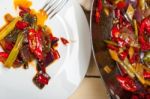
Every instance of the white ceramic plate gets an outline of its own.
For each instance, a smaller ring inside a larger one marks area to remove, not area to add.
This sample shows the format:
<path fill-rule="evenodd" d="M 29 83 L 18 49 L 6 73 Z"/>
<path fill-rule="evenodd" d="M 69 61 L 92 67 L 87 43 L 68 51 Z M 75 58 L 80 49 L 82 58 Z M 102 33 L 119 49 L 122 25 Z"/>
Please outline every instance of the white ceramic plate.
<path fill-rule="evenodd" d="M 48 74 L 52 77 L 48 85 L 42 90 L 39 89 L 33 84 L 32 79 L 36 73 L 35 69 L 36 68 L 32 66 L 31 65 L 29 69 L 25 70 L 21 68 L 19 69 L 8 69 L 4 68 L 2 64 L 0 66 L 0 99 L 67 99 L 75 90 L 76 89 L 83 78 L 87 70 L 89 63 L 91 51 L 91 42 L 90 38 L 91 38 L 89 27 L 85 16 L 84 13 L 81 8 L 76 2 L 76 1 L 70 0 L 69 1 L 65 7 L 52 19 L 51 20 L 47 20 L 46 24 L 51 27 L 52 30 L 54 35 L 58 37 L 62 37 L 66 38 L 70 41 L 71 41 L 69 45 L 65 47 L 60 41 L 59 44 L 58 49 L 60 53 L 61 58 L 50 66 L 49 66 L 47 70 Z M 17 16 L 17 12 L 14 9 L 13 4 L 13 0 L 0 0 L 0 25 L 1 27 L 4 23 L 4 16 L 6 13 L 10 13 L 15 16 Z M 46 1 L 47 0 L 32 0 L 33 4 L 32 8 L 39 10 Z"/>

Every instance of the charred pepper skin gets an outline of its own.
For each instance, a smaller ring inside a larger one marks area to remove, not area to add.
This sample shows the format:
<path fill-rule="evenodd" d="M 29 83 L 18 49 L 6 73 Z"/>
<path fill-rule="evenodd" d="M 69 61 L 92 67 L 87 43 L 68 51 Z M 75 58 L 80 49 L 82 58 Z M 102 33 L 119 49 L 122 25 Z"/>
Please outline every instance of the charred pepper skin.
<path fill-rule="evenodd" d="M 32 53 L 34 53 L 34 54 L 39 60 L 43 60 L 42 46 L 42 32 L 40 31 L 35 31 L 34 29 L 30 29 L 28 35 L 29 47 Z"/>
<path fill-rule="evenodd" d="M 133 79 L 127 76 L 128 77 L 122 77 L 124 76 L 117 75 L 116 78 L 119 83 L 120 83 L 121 87 L 125 89 L 126 90 L 131 91 L 129 92 L 133 92 L 137 91 L 137 87 Z"/>
<path fill-rule="evenodd" d="M 41 71 L 37 72 L 37 73 L 33 79 L 34 84 L 38 87 L 38 88 L 43 89 L 45 85 L 48 85 L 50 78 L 50 76 L 46 73 L 42 71 Z"/>
<path fill-rule="evenodd" d="M 143 19 L 140 26 L 139 39 L 139 41 L 141 45 L 141 49 L 144 51 L 150 50 L 150 42 L 149 42 L 145 39 L 145 35 L 149 35 L 150 35 L 150 17 L 146 17 L 148 18 Z M 147 34 L 145 34 L 145 33 L 146 33 Z"/>

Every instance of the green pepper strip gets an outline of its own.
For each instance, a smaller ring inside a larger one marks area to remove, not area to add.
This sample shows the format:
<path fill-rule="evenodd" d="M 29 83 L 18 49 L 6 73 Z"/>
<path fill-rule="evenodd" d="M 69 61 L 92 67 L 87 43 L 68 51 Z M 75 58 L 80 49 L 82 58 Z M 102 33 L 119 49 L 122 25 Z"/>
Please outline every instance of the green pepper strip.
<path fill-rule="evenodd" d="M 107 40 L 104 40 L 105 43 L 110 44 L 116 46 L 117 46 L 119 45 L 115 42 Z"/>
<path fill-rule="evenodd" d="M 21 17 L 18 17 L 16 18 L 5 27 L 0 31 L 0 40 L 4 39 L 10 32 L 11 34 L 11 32 L 14 28 L 16 24 L 18 21 L 19 19 L 20 21 Z"/>
<path fill-rule="evenodd" d="M 17 40 L 15 44 L 8 57 L 4 64 L 6 67 L 10 68 L 13 64 L 17 57 L 20 49 L 22 47 L 22 43 L 24 38 L 24 35 L 21 31 L 18 35 Z"/>

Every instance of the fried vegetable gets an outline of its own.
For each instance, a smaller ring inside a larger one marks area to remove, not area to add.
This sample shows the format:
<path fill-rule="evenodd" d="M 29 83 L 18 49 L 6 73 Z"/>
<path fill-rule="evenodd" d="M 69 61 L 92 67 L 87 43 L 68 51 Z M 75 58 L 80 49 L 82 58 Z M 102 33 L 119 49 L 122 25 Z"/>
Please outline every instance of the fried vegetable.
<path fill-rule="evenodd" d="M 132 20 L 133 16 L 135 11 L 131 4 L 129 4 L 128 8 L 126 13 L 131 20 Z"/>
<path fill-rule="evenodd" d="M 22 17 L 18 17 L 16 18 L 5 27 L 0 31 L 0 40 L 4 39 L 10 32 L 11 34 L 11 32 L 14 28 L 16 24 L 21 18 Z"/>
<path fill-rule="evenodd" d="M 145 10 L 145 0 L 138 0 L 138 6 L 141 10 Z"/>
<path fill-rule="evenodd" d="M 134 18 L 133 20 L 134 26 L 135 36 L 138 37 L 138 27 L 137 22 Z"/>
<path fill-rule="evenodd" d="M 20 49 L 21 49 L 23 40 L 24 38 L 24 34 L 22 32 L 18 34 L 17 40 L 13 48 L 10 53 L 8 58 L 7 59 L 4 64 L 7 68 L 10 68 L 13 64 L 17 57 Z"/>
<path fill-rule="evenodd" d="M 43 56 L 42 42 L 42 31 L 41 30 L 35 31 L 34 29 L 30 29 L 28 35 L 29 46 L 31 51 L 39 60 L 43 60 L 44 57 Z"/>
<path fill-rule="evenodd" d="M 136 84 L 133 79 L 129 77 L 125 77 L 118 75 L 117 74 L 116 78 L 119 83 L 120 83 L 121 87 L 129 91 L 133 92 L 137 91 L 138 88 L 137 88 Z"/>
<path fill-rule="evenodd" d="M 118 55 L 115 51 L 111 50 L 109 50 L 110 56 L 111 54 L 112 59 L 119 63 L 119 64 L 123 66 L 123 67 L 130 76 L 132 78 L 136 77 L 135 76 L 134 74 L 131 70 L 130 71 L 126 65 L 128 64 L 125 65 L 119 58 Z"/>
<path fill-rule="evenodd" d="M 105 43 L 110 44 L 116 46 L 117 46 L 119 45 L 115 42 L 108 40 L 104 40 Z"/>

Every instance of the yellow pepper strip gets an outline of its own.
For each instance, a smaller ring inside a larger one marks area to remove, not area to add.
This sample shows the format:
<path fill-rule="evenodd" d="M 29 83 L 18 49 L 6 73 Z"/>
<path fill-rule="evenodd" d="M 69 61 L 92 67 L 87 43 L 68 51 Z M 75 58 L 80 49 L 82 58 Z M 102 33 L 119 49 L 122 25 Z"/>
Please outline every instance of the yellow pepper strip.
<path fill-rule="evenodd" d="M 145 10 L 145 0 L 138 0 L 138 6 L 141 10 Z"/>
<path fill-rule="evenodd" d="M 127 68 L 127 66 L 119 59 L 118 54 L 114 51 L 109 49 L 109 52 L 113 60 L 114 60 L 120 64 L 122 67 L 123 65 L 123 67 L 129 75 L 130 77 L 134 78 L 135 76 L 133 72 L 131 72 L 131 70 Z"/>
<path fill-rule="evenodd" d="M 150 81 L 146 80 L 145 81 L 145 85 L 146 85 L 150 86 Z"/>
<path fill-rule="evenodd" d="M 133 47 L 130 47 L 129 50 L 129 57 L 132 58 L 134 54 L 134 50 Z"/>
<path fill-rule="evenodd" d="M 134 19 L 133 18 L 134 28 L 136 37 L 138 37 L 138 30 L 137 21 Z"/>
<path fill-rule="evenodd" d="M 125 57 L 124 64 L 131 70 L 132 74 L 133 72 L 142 84 L 145 84 L 145 82 L 144 78 L 140 76 L 129 62 L 130 61 L 126 58 Z"/>
<path fill-rule="evenodd" d="M 4 39 L 14 28 L 16 24 L 18 21 L 19 19 L 20 21 L 21 17 L 18 17 L 16 18 L 5 27 L 3 27 L 5 28 L 0 31 L 0 40 Z"/>
<path fill-rule="evenodd" d="M 133 17 L 135 11 L 131 4 L 129 4 L 128 8 L 126 12 L 126 13 L 132 21 Z"/>
<path fill-rule="evenodd" d="M 145 84 L 145 80 L 143 76 L 143 70 L 144 72 L 143 65 L 138 63 L 136 65 L 136 70 L 135 68 L 137 75 L 137 77 L 142 84 Z"/>
<path fill-rule="evenodd" d="M 20 49 L 22 46 L 22 41 L 23 43 L 24 36 L 22 32 L 21 31 L 18 35 L 17 40 L 15 44 L 8 57 L 4 64 L 7 68 L 10 68 L 13 64 L 17 57 Z"/>

